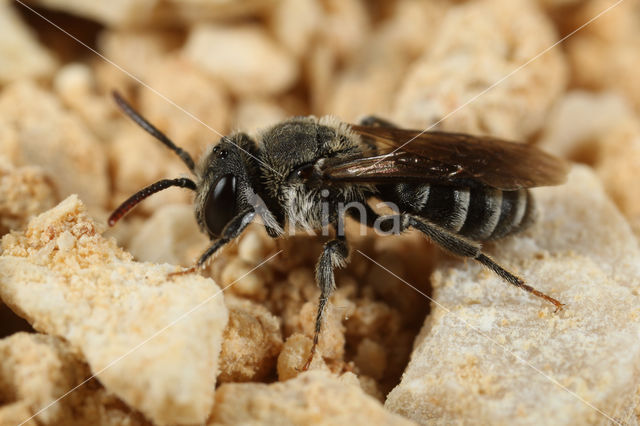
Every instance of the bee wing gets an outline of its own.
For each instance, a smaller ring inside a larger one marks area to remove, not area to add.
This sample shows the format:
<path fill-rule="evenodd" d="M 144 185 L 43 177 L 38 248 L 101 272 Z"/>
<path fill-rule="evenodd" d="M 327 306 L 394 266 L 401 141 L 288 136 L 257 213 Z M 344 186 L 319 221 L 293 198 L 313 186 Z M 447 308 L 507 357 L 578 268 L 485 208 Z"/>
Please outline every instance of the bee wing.
<path fill-rule="evenodd" d="M 339 161 L 328 161 L 320 168 L 325 179 L 336 181 L 365 182 L 399 182 L 405 180 L 416 180 L 453 185 L 467 186 L 481 183 L 498 189 L 509 190 L 539 186 L 556 185 L 565 182 L 569 166 L 564 161 L 543 152 L 531 146 L 509 142 L 495 138 L 444 132 L 425 132 L 396 128 L 352 125 L 352 130 L 361 136 L 365 142 L 375 145 L 377 153 Z"/>

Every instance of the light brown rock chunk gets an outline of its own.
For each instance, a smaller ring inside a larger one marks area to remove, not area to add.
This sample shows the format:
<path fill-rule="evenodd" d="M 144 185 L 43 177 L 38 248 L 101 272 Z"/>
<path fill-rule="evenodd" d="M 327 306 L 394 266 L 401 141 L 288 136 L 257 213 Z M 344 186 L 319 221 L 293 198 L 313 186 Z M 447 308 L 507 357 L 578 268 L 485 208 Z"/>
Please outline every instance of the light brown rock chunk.
<path fill-rule="evenodd" d="M 14 2 L 1 1 L 0 6 L 0 28 L 2 28 L 2 37 L 0 37 L 0 86 L 19 79 L 30 78 L 41 78 L 50 76 L 53 72 L 56 65 L 55 59 L 45 48 L 40 45 L 35 36 L 22 21 L 14 9 Z"/>
<path fill-rule="evenodd" d="M 371 30 L 371 18 L 368 13 L 367 7 L 367 3 L 361 0 L 322 0 L 325 12 L 319 28 L 319 36 L 336 52 L 337 56 L 340 60 L 348 61 L 357 51 L 365 45 Z"/>
<path fill-rule="evenodd" d="M 474 262 L 439 268 L 432 277 L 435 305 L 416 341 L 412 359 L 400 383 L 388 397 L 385 407 L 422 423 L 520 424 L 609 424 L 610 420 L 602 413 L 626 422 L 637 403 L 636 395 L 640 357 L 639 325 L 640 301 L 635 293 L 640 283 L 640 251 L 627 223 L 606 196 L 599 182 L 587 168 L 575 166 L 566 185 L 554 188 L 542 188 L 535 191 L 543 218 L 524 234 L 498 242 L 490 252 L 499 262 L 521 275 L 532 285 L 567 304 L 561 312 L 553 314 L 553 306 L 509 285 Z"/>
<path fill-rule="evenodd" d="M 109 26 L 129 26 L 138 23 L 148 22 L 153 10 L 158 2 L 158 0 L 117 0 L 108 2 L 86 2 L 82 0 L 38 0 L 37 2 L 42 6 L 53 9 L 64 11 L 71 14 L 84 17 L 95 20 Z"/>
<path fill-rule="evenodd" d="M 99 52 L 111 61 L 136 77 L 146 82 L 149 76 L 160 61 L 173 50 L 180 46 L 180 39 L 176 39 L 175 34 L 165 31 L 145 31 L 130 29 L 107 28 L 99 33 L 96 42 Z M 139 83 L 126 73 L 123 73 L 121 69 L 106 61 L 99 61 L 92 64 L 98 85 L 104 93 L 108 93 L 112 90 L 117 89 L 126 93 L 126 89 L 139 87 Z"/>
<path fill-rule="evenodd" d="M 411 68 L 397 98 L 394 119 L 405 127 L 426 128 L 450 114 L 439 126 L 440 130 L 487 134 L 512 139 L 522 139 L 532 134 L 541 126 L 549 108 L 564 90 L 567 71 L 564 59 L 558 49 L 552 49 L 509 77 L 505 77 L 552 45 L 557 39 L 552 23 L 533 3 L 525 0 L 483 0 L 472 2 L 466 2 L 447 10 L 433 44 Z"/>
<path fill-rule="evenodd" d="M 637 188 L 640 166 L 640 118 L 626 116 L 611 131 L 603 135 L 599 161 L 595 164 L 595 169 L 610 196 L 628 220 L 636 235 L 640 238 L 640 193 Z"/>
<path fill-rule="evenodd" d="M 14 135 L 13 139 L 3 140 L 0 144 L 0 154 L 7 156 L 12 163 L 20 165 L 38 165 L 52 178 L 61 198 L 77 192 L 90 208 L 103 207 L 107 201 L 108 191 L 107 164 L 106 153 L 101 143 L 88 129 L 78 116 L 66 110 L 56 98 L 33 83 L 25 80 L 7 86 L 0 95 L 0 127 Z"/>
<path fill-rule="evenodd" d="M 0 156 L 0 235 L 6 234 L 9 230 L 22 228 L 31 217 L 54 206 L 57 198 L 51 181 L 39 167 L 13 167 L 6 158 Z"/>
<path fill-rule="evenodd" d="M 210 75 L 222 81 L 234 93 L 240 95 L 254 95 L 277 94 L 291 87 L 298 76 L 298 66 L 292 55 L 273 41 L 267 32 L 256 26 L 236 26 L 206 25 L 202 24 L 194 27 L 184 47 L 184 53 L 188 59 Z"/>
<path fill-rule="evenodd" d="M 115 33 L 106 38 L 111 49 L 115 49 L 114 43 L 120 39 L 127 44 L 138 45 L 151 62 L 144 67 L 145 80 L 154 90 L 142 89 L 136 103 L 134 98 L 129 99 L 145 118 L 191 155 L 197 161 L 199 157 L 211 144 L 215 143 L 227 132 L 229 109 L 226 94 L 219 83 L 212 80 L 186 59 L 177 55 L 168 55 L 161 59 L 157 57 L 162 39 L 123 33 Z M 114 204 L 118 204 L 140 189 L 160 179 L 177 177 L 189 172 L 179 157 L 122 114 L 118 114 L 122 125 L 114 135 L 109 148 L 110 160 L 116 194 Z M 155 195 L 139 206 L 144 211 L 152 211 L 165 205 L 182 201 L 191 202 L 193 192 L 175 188 Z M 135 54 L 136 48 L 129 47 L 130 52 L 126 56 L 129 61 Z M 164 100 L 157 92 L 171 101 Z"/>
<path fill-rule="evenodd" d="M 40 410 L 53 402 L 89 375 L 89 368 L 79 361 L 62 340 L 51 336 L 23 333 L 17 333 L 0 341 L 0 424 L 18 424 L 28 419 Z M 55 404 L 34 417 L 37 421 L 47 424 L 60 420 L 66 408 L 64 404 Z"/>
<path fill-rule="evenodd" d="M 305 55 L 324 17 L 322 7 L 318 0 L 280 0 L 271 11 L 269 22 L 269 27 L 280 44 L 281 44 L 298 57 Z"/>
<path fill-rule="evenodd" d="M 275 424 L 288 425 L 297 424 L 316 425 L 320 424 L 351 425 L 368 425 L 375 424 L 398 425 L 411 425 L 415 423 L 386 411 L 379 402 L 364 393 L 358 386 L 339 379 L 324 372 L 310 371 L 284 383 L 277 383 L 269 385 L 261 384 L 224 384 L 216 391 L 216 408 L 208 424 L 213 425 L 252 424 Z"/>
<path fill-rule="evenodd" d="M 116 0 L 108 3 L 94 2 L 85 2 L 81 0 L 37 0 L 41 5 L 47 8 L 61 10 L 71 14 L 94 20 L 103 24 L 107 27 L 117 28 L 128 27 L 138 28 L 159 27 L 176 27 L 206 21 L 214 20 L 235 19 L 245 17 L 249 18 L 258 16 L 265 10 L 273 7 L 277 0 L 245 0 L 223 1 L 197 0 L 167 0 L 163 1 L 153 0 Z"/>
<path fill-rule="evenodd" d="M 603 183 L 607 192 L 628 220 L 636 235 L 640 237 L 640 193 L 634 189 L 637 182 L 640 165 L 640 119 L 622 96 L 611 92 L 595 94 L 583 91 L 574 91 L 568 93 L 554 108 L 539 143 L 540 147 L 551 153 L 589 164 L 593 167 Z"/>
<path fill-rule="evenodd" d="M 328 98 L 322 109 L 322 113 L 335 115 L 349 122 L 355 122 L 366 115 L 390 116 L 392 105 L 407 76 L 407 69 L 412 61 L 424 51 L 425 47 L 433 43 L 446 10 L 451 7 L 449 2 L 427 2 L 404 1 L 395 3 L 390 17 L 377 27 L 368 39 L 366 44 L 349 58 L 347 67 L 336 74 L 334 83 L 318 89 L 330 92 Z M 318 71 L 311 69 L 312 76 Z"/>
<path fill-rule="evenodd" d="M 65 65 L 58 70 L 53 81 L 53 87 L 56 94 L 64 104 L 82 119 L 93 133 L 102 140 L 108 141 L 112 138 L 118 121 L 122 118 L 122 114 L 117 111 L 111 97 L 97 91 L 95 75 L 89 66 L 80 62 L 76 62 Z M 118 86 L 112 85 L 108 90 L 112 90 Z"/>
<path fill-rule="evenodd" d="M 227 20 L 231 21 L 244 19 L 247 20 L 259 18 L 267 11 L 271 11 L 280 0 L 245 0 L 223 1 L 197 0 L 167 0 L 162 3 L 162 7 L 158 8 L 157 15 L 158 20 L 166 24 L 173 25 L 179 22 L 183 22 L 187 24 L 195 24 L 214 20 L 218 21 Z"/>
<path fill-rule="evenodd" d="M 113 205 L 117 206 L 134 193 L 160 179 L 180 177 L 188 170 L 175 154 L 170 152 L 157 141 L 133 123 L 127 121 L 113 136 L 112 142 L 109 146 L 109 154 L 114 186 Z M 166 205 L 189 202 L 193 195 L 191 191 L 179 188 L 173 188 L 155 194 L 136 206 L 135 213 L 144 213 L 151 214 Z"/>
<path fill-rule="evenodd" d="M 76 352 L 86 359 L 92 371 L 106 388 L 159 424 L 204 422 L 211 410 L 222 335 L 228 315 L 218 288 L 211 280 L 195 275 L 183 276 L 168 280 L 166 275 L 174 269 L 167 266 L 132 262 L 130 256 L 102 237 L 77 197 L 71 196 L 53 209 L 33 219 L 22 233 L 7 234 L 3 239 L 0 260 L 0 295 L 5 303 L 31 323 L 35 329 L 65 338 Z"/>
<path fill-rule="evenodd" d="M 146 82 L 157 91 L 188 112 L 188 114 L 150 90 L 140 91 L 140 108 L 146 118 L 160 128 L 168 136 L 197 159 L 211 144 L 217 143 L 222 136 L 228 133 L 230 108 L 228 96 L 221 83 L 212 79 L 191 61 L 178 54 L 169 54 L 149 68 Z M 166 150 L 168 155 L 177 160 L 175 153 Z"/>
<path fill-rule="evenodd" d="M 229 309 L 229 322 L 224 334 L 222 349 L 220 356 L 220 374 L 218 378 L 220 382 L 238 382 L 263 380 L 274 370 L 276 359 L 282 347 L 282 338 L 279 320 L 264 307 L 253 302 L 232 297 L 226 297 L 225 301 Z"/>
<path fill-rule="evenodd" d="M 640 27 L 638 23 L 638 1 L 613 2 L 608 0 L 594 0 L 581 3 L 581 8 L 571 14 L 573 27 L 577 28 L 592 19 L 594 21 L 566 41 L 567 56 L 571 67 L 573 83 L 577 86 L 593 90 L 612 90 L 627 98 L 635 107 L 636 111 L 640 113 L 640 81 L 637 77 L 637 71 L 640 66 Z"/>
<path fill-rule="evenodd" d="M 581 0 L 537 0 L 538 3 L 544 7 L 552 12 L 556 9 L 560 9 L 563 7 L 572 6 L 576 4 L 581 2 Z"/>
<path fill-rule="evenodd" d="M 257 99 L 252 97 L 248 97 L 239 101 L 235 109 L 234 127 L 250 134 L 254 134 L 259 131 L 272 126 L 288 118 L 286 111 L 279 104 L 263 99 Z"/>
<path fill-rule="evenodd" d="M 278 379 L 282 382 L 289 380 L 301 374 L 305 365 L 308 360 L 312 345 L 312 338 L 300 333 L 295 333 L 287 338 L 278 357 L 277 364 Z M 322 370 L 328 371 L 328 368 L 322 356 L 315 355 L 308 369 L 313 371 Z"/>
<path fill-rule="evenodd" d="M 600 160 L 600 153 L 603 137 L 622 122 L 632 117 L 632 110 L 622 97 L 612 92 L 594 93 L 581 90 L 574 90 L 566 93 L 554 106 L 537 143 L 538 147 L 551 154 L 561 157 L 592 164 Z"/>
<path fill-rule="evenodd" d="M 67 342 L 55 337 L 38 334 L 17 333 L 0 341 L 0 425 L 17 425 L 26 421 L 26 425 L 43 424 L 76 425 L 87 424 L 116 425 L 137 425 L 148 424 L 141 414 L 133 411 L 102 387 L 95 381 L 90 381 L 65 397 L 61 398 L 71 389 L 77 386 L 90 376 L 89 367 L 77 358 Z"/>
<path fill-rule="evenodd" d="M 134 234 L 128 246 L 128 250 L 140 261 L 159 263 L 168 263 L 176 265 L 191 266 L 207 247 L 209 243 L 206 237 L 198 228 L 194 215 L 192 206 L 180 204 L 170 204 L 157 209 L 152 216 L 144 220 L 141 226 Z"/>

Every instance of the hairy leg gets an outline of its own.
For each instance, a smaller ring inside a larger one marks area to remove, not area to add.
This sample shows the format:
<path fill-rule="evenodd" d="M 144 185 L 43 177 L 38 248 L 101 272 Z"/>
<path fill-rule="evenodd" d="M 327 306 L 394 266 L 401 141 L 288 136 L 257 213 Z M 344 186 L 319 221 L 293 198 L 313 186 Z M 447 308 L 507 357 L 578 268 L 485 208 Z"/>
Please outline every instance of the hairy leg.
<path fill-rule="evenodd" d="M 235 216 L 223 230 L 221 237 L 213 241 L 211 245 L 199 258 L 195 265 L 185 270 L 171 273 L 169 276 L 183 275 L 191 273 L 203 268 L 209 258 L 225 245 L 239 236 L 251 222 L 255 216 L 255 211 L 251 209 L 247 209 Z"/>
<path fill-rule="evenodd" d="M 507 282 L 526 291 L 555 305 L 557 311 L 562 308 L 563 304 L 555 299 L 526 284 L 523 279 L 510 272 L 502 267 L 489 257 L 482 252 L 479 244 L 468 240 L 420 218 L 410 216 L 408 224 L 426 235 L 437 244 L 454 254 L 464 257 L 470 257 L 474 259 L 490 269 Z"/>
<path fill-rule="evenodd" d="M 349 249 L 345 237 L 339 236 L 335 239 L 330 241 L 325 244 L 323 250 L 316 267 L 316 281 L 319 286 L 321 291 L 316 318 L 313 342 L 309 357 L 302 370 L 307 370 L 311 363 L 319 340 L 319 336 L 321 331 L 323 318 L 328 300 L 335 287 L 334 269 L 337 267 L 344 267 L 346 263 L 349 253 Z"/>
<path fill-rule="evenodd" d="M 509 283 L 551 303 L 556 307 L 556 311 L 560 310 L 565 304 L 526 284 L 523 279 L 508 271 L 497 263 L 493 259 L 482 252 L 480 244 L 450 232 L 419 217 L 403 214 L 380 217 L 367 205 L 366 217 L 361 217 L 356 214 L 351 214 L 354 218 L 371 227 L 375 224 L 380 227 L 382 232 L 388 232 L 391 223 L 400 223 L 400 233 L 411 227 L 421 232 L 442 248 L 458 256 L 472 258 L 490 269 L 504 280 Z"/>

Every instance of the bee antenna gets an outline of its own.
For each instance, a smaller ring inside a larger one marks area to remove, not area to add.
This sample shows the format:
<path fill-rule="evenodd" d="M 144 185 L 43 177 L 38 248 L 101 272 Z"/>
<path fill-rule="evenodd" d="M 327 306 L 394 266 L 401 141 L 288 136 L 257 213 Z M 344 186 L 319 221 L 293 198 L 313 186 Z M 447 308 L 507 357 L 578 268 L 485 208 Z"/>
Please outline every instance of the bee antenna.
<path fill-rule="evenodd" d="M 146 187 L 134 194 L 121 204 L 118 208 L 113 211 L 108 220 L 109 227 L 113 225 L 126 214 L 136 205 L 151 195 L 170 187 L 176 186 L 190 189 L 195 191 L 197 187 L 195 182 L 193 180 L 186 178 L 179 178 L 177 179 L 164 179 L 154 183 Z"/>
<path fill-rule="evenodd" d="M 142 128 L 178 155 L 187 166 L 191 172 L 195 174 L 195 164 L 190 154 L 175 144 L 163 133 L 141 116 L 115 89 L 112 94 L 115 101 L 121 110 Z"/>

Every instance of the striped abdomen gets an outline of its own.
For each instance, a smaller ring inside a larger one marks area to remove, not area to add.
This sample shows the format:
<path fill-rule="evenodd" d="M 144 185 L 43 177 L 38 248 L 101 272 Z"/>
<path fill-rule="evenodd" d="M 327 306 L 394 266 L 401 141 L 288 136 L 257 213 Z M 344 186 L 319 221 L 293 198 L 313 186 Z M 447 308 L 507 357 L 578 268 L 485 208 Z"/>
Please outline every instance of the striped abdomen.
<path fill-rule="evenodd" d="M 528 190 L 524 189 L 512 191 L 504 191 L 484 186 L 468 188 L 461 188 L 446 186 L 419 184 L 399 184 L 381 188 L 383 197 L 398 204 L 400 210 L 420 216 L 457 234 L 467 237 L 472 240 L 481 241 L 496 239 L 524 229 L 531 223 L 535 212 L 533 200 Z"/>

